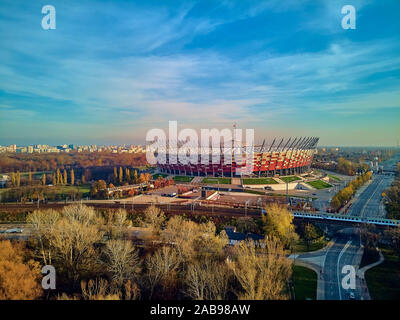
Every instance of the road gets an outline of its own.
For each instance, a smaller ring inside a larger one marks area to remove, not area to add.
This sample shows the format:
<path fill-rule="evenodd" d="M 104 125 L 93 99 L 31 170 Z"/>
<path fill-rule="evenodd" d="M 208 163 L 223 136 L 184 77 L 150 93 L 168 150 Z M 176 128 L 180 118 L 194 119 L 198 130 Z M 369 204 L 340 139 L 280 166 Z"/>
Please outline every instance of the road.
<path fill-rule="evenodd" d="M 372 178 L 373 180 L 368 186 L 359 196 L 354 202 L 350 208 L 348 214 L 353 216 L 372 217 L 382 217 L 385 213 L 385 209 L 384 211 L 381 204 L 382 196 L 382 192 L 390 186 L 393 180 L 393 176 L 388 175 L 374 174 Z"/>
<path fill-rule="evenodd" d="M 357 276 L 359 267 L 361 262 L 363 251 L 360 241 L 359 228 L 347 228 L 339 231 L 333 242 L 333 244 L 324 250 L 296 255 L 296 259 L 316 270 L 318 275 L 318 290 L 317 299 L 330 300 L 345 300 L 349 299 L 349 293 L 353 292 L 356 300 L 370 299 L 367 287 L 364 278 L 355 277 L 356 284 L 355 289 L 344 289 L 342 285 L 342 280 L 347 275 L 341 272 L 344 266 L 353 266 Z M 381 194 L 393 181 L 394 177 L 390 175 L 378 174 L 374 174 L 372 182 L 358 196 L 348 213 L 354 216 L 380 217 L 385 215 L 385 211 L 381 203 L 382 198 Z M 384 170 L 393 169 L 398 161 L 398 157 L 391 159 L 383 164 Z"/>
<path fill-rule="evenodd" d="M 360 300 L 366 298 L 363 296 L 365 289 L 362 280 L 356 277 L 356 285 L 354 290 L 350 289 L 344 289 L 341 282 L 347 273 L 342 273 L 343 267 L 347 265 L 349 266 L 353 266 L 356 273 L 356 275 L 361 261 L 363 250 L 360 246 L 360 242 L 358 230 L 354 229 L 345 229 L 335 240 L 334 244 L 330 247 L 326 253 L 324 265 L 322 273 L 322 277 L 324 289 L 324 300 L 348 300 L 350 292 L 353 292 L 356 300 Z"/>

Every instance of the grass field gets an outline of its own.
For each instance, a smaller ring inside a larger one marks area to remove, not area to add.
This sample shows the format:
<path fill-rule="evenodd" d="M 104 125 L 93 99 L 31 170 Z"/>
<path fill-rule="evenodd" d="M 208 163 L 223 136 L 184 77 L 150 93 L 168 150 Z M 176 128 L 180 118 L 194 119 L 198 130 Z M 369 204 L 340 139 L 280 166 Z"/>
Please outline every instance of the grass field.
<path fill-rule="evenodd" d="M 328 173 L 328 177 L 339 182 L 340 180 L 341 182 L 341 179 L 333 175 L 329 174 Z"/>
<path fill-rule="evenodd" d="M 168 176 L 168 174 L 158 173 L 156 174 L 155 174 L 151 177 L 155 180 L 159 178 L 157 177 L 161 177 L 164 178 Z"/>
<path fill-rule="evenodd" d="M 383 254 L 385 259 L 383 263 L 366 271 L 366 274 L 365 274 L 368 287 L 372 300 L 400 300 L 400 263 L 398 257 L 393 250 L 384 248 L 381 250 Z"/>
<path fill-rule="evenodd" d="M 327 245 L 328 241 L 324 240 L 317 241 L 310 244 L 308 251 L 307 249 L 306 242 L 302 239 L 300 239 L 296 244 L 295 249 L 295 253 L 308 252 L 315 251 L 321 249 Z"/>
<path fill-rule="evenodd" d="M 314 180 L 316 181 L 311 181 L 306 183 L 313 187 L 317 189 L 322 189 L 331 187 L 333 186 L 329 184 L 324 181 L 320 180 Z"/>
<path fill-rule="evenodd" d="M 287 183 L 289 183 L 295 181 L 301 180 L 302 179 L 296 176 L 287 176 L 285 177 L 280 177 L 280 179 Z"/>
<path fill-rule="evenodd" d="M 293 266 L 293 277 L 295 293 L 295 300 L 304 300 L 309 299 L 316 300 L 317 284 L 317 274 L 313 270 L 300 266 Z"/>
<path fill-rule="evenodd" d="M 62 194 L 66 194 L 72 191 L 74 191 L 78 192 L 78 189 L 80 193 L 84 195 L 90 193 L 90 185 L 88 184 L 79 186 L 71 186 L 67 185 L 65 186 L 60 185 L 50 188 L 54 188 L 57 192 L 58 193 Z"/>
<path fill-rule="evenodd" d="M 193 177 L 187 176 L 174 176 L 173 179 L 175 182 L 189 182 L 193 180 Z"/>
<path fill-rule="evenodd" d="M 261 184 L 259 185 L 266 184 L 277 184 L 277 181 L 272 178 L 246 178 L 241 181 L 243 181 L 242 183 L 246 185 L 256 185 Z"/>
<path fill-rule="evenodd" d="M 229 178 L 204 178 L 202 181 L 202 183 L 206 183 L 215 184 L 219 183 L 220 184 L 229 184 L 231 183 L 231 179 Z"/>

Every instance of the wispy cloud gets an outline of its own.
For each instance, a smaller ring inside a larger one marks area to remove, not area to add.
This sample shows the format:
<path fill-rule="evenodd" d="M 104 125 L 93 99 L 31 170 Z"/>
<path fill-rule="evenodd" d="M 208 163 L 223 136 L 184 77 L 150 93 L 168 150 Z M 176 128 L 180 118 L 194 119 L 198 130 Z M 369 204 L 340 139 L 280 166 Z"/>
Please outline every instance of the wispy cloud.
<path fill-rule="evenodd" d="M 47 32 L 40 28 L 40 4 L 31 2 L 22 11 L 17 5 L 21 1 L 6 1 L 0 5 L 0 45 L 0 96 L 2 100 L 0 112 L 7 110 L 7 117 L 0 117 L 0 125 L 8 128 L 23 115 L 42 125 L 41 134 L 46 137 L 46 130 L 60 128 L 59 136 L 79 132 L 88 137 L 95 137 L 102 125 L 119 128 L 103 131 L 101 139 L 121 139 L 132 136 L 133 130 L 138 140 L 145 135 L 146 128 L 166 124 L 168 120 L 180 120 L 183 124 L 194 126 L 227 126 L 236 121 L 242 125 L 263 129 L 279 130 L 283 123 L 293 127 L 294 118 L 303 119 L 308 112 L 313 121 L 324 122 L 324 117 L 355 117 L 360 114 L 373 114 L 379 109 L 394 110 L 399 107 L 398 97 L 400 64 L 398 35 L 393 33 L 380 39 L 376 37 L 368 38 L 360 29 L 361 39 L 341 36 L 329 26 L 338 15 L 330 3 L 321 5 L 306 0 L 285 2 L 275 1 L 240 3 L 233 1 L 216 2 L 212 5 L 182 2 L 175 5 L 153 5 L 140 2 L 121 2 L 114 4 L 94 1 L 84 5 L 54 1 L 57 11 L 57 30 Z M 295 13 L 305 19 L 302 28 L 298 29 L 299 21 L 283 20 L 269 40 L 257 28 L 282 15 Z M 285 35 L 290 34 L 291 27 L 308 45 L 307 37 L 319 32 L 324 35 L 316 46 L 300 45 L 289 47 Z M 16 130 L 3 130 L 4 137 L 11 140 Z M 236 38 L 231 30 L 234 26 L 243 42 L 235 43 Z M 370 2 L 356 1 L 360 8 L 374 6 Z M 316 19 L 310 21 L 310 11 Z M 229 50 L 235 44 L 235 53 Z"/>

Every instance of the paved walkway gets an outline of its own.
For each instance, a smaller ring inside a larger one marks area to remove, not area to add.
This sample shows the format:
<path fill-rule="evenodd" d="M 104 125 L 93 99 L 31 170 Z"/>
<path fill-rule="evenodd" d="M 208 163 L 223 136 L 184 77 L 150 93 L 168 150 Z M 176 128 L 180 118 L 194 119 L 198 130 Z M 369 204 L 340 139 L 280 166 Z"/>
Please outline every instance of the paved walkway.
<path fill-rule="evenodd" d="M 362 292 L 363 294 L 361 299 L 364 300 L 371 300 L 371 299 L 368 288 L 366 283 L 365 276 L 365 272 L 370 269 L 380 264 L 384 261 L 384 257 L 380 250 L 379 251 L 379 260 L 376 262 L 363 267 L 358 270 L 357 275 L 360 280 L 362 287 Z"/>

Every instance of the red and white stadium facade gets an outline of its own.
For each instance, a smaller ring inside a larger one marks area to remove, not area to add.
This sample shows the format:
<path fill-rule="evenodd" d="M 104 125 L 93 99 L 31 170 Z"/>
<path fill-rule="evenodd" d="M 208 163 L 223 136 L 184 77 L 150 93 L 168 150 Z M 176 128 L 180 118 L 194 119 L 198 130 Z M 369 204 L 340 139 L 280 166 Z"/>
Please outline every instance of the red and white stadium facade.
<path fill-rule="evenodd" d="M 248 176 L 267 176 L 299 174 L 308 171 L 311 165 L 313 155 L 315 152 L 319 138 L 313 137 L 308 137 L 304 138 L 274 139 L 268 146 L 265 141 L 260 145 L 254 146 L 253 150 L 252 173 Z M 201 155 L 198 155 L 198 162 L 185 164 L 179 162 L 175 164 L 169 163 L 169 156 L 167 152 L 165 163 L 156 163 L 159 171 L 175 175 L 230 177 L 238 176 L 237 170 L 246 166 L 246 161 L 235 161 L 235 157 L 232 151 L 231 157 L 231 161 L 224 161 L 224 155 L 221 156 L 218 162 L 213 164 L 210 155 L 209 162 L 205 164 L 201 162 Z M 246 150 L 243 146 L 242 150 Z"/>

